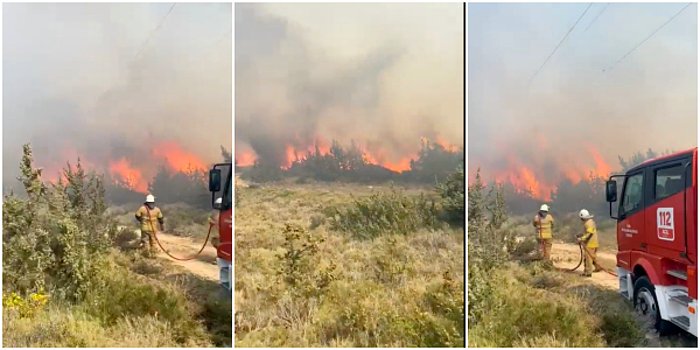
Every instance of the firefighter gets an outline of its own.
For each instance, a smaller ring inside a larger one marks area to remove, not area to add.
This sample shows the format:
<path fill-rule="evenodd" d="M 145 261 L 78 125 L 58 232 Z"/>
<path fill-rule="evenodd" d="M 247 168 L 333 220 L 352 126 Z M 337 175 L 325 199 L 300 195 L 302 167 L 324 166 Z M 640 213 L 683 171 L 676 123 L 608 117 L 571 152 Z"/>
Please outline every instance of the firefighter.
<path fill-rule="evenodd" d="M 597 249 L 599 246 L 596 225 L 591 214 L 586 209 L 582 209 L 578 214 L 583 225 L 583 233 L 578 235 L 577 238 L 578 243 L 581 244 L 584 250 L 584 270 L 583 277 L 591 277 L 593 272 L 600 271 L 600 270 L 595 262 Z M 593 265 L 596 264 L 596 270 L 593 270 Z"/>
<path fill-rule="evenodd" d="M 219 217 L 220 213 L 219 209 L 222 204 L 222 198 L 220 197 L 215 200 L 216 208 L 212 212 L 209 218 L 209 222 L 211 226 L 211 230 L 215 230 L 216 233 L 218 233 L 219 223 Z M 218 248 L 220 241 L 219 237 L 216 236 L 211 238 L 211 244 L 216 248 Z"/>
<path fill-rule="evenodd" d="M 139 220 L 141 231 L 141 238 L 139 247 L 146 249 L 147 255 L 150 256 L 154 255 L 156 251 L 155 232 L 159 227 L 161 232 L 165 230 L 164 221 L 164 217 L 160 209 L 155 204 L 155 198 L 152 194 L 148 194 L 144 203 L 136 212 L 135 217 L 138 222 Z"/>
<path fill-rule="evenodd" d="M 550 262 L 550 256 L 552 244 L 552 234 L 554 226 L 554 221 L 553 217 L 549 212 L 549 208 L 547 204 L 542 204 L 538 212 L 533 219 L 533 225 L 537 230 L 537 237 L 539 249 L 539 253 L 542 258 Z"/>

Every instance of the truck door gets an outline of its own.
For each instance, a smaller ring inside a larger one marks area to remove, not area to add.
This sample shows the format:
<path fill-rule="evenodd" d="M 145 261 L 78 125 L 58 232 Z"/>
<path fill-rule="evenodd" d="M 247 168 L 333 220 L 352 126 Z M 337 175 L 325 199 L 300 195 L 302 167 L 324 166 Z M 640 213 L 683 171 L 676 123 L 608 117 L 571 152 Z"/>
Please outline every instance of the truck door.
<path fill-rule="evenodd" d="M 646 238 L 643 233 L 645 224 L 644 197 L 645 169 L 641 169 L 636 172 L 627 175 L 622 193 L 622 199 L 619 206 L 618 215 L 619 219 L 617 229 L 618 251 L 618 265 L 625 268 L 630 269 L 630 252 L 636 250 L 642 250 L 646 251 L 647 245 Z"/>
<path fill-rule="evenodd" d="M 676 260 L 681 260 L 681 253 L 685 253 L 685 222 L 686 218 L 685 211 L 685 199 L 687 195 L 686 190 L 692 181 L 686 181 L 687 177 L 686 172 L 691 168 L 685 166 L 690 162 L 690 158 L 682 158 L 666 162 L 660 163 L 649 168 L 649 174 L 650 178 L 645 195 L 648 204 L 645 210 L 645 228 L 647 232 L 650 252 L 663 256 L 676 257 Z"/>

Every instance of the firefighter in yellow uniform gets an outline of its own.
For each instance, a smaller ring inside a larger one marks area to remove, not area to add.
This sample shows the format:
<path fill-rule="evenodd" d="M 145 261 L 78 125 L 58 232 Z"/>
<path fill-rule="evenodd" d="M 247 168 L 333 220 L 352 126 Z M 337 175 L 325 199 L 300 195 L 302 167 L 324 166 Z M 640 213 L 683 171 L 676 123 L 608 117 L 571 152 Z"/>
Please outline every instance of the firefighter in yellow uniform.
<path fill-rule="evenodd" d="M 156 231 L 159 227 L 161 232 L 165 230 L 164 223 L 164 218 L 160 209 L 155 204 L 155 198 L 152 194 L 147 195 L 145 203 L 138 209 L 135 215 L 136 219 L 140 222 L 141 234 L 141 238 L 140 247 L 147 249 L 150 248 L 148 251 L 148 255 L 152 255 L 156 253 L 155 240 Z"/>
<path fill-rule="evenodd" d="M 536 229 L 540 256 L 545 260 L 550 261 L 550 256 L 552 244 L 552 234 L 554 226 L 554 221 L 553 217 L 549 212 L 549 208 L 547 204 L 543 204 L 533 220 L 533 225 Z"/>
<path fill-rule="evenodd" d="M 583 245 L 584 251 L 584 262 L 585 264 L 583 277 L 592 277 L 592 272 L 596 272 L 600 270 L 595 262 L 597 249 L 599 246 L 596 225 L 591 214 L 586 209 L 582 209 L 579 213 L 579 216 L 583 224 L 584 232 L 578 236 L 578 242 Z M 596 264 L 596 269 L 593 270 L 594 264 Z"/>

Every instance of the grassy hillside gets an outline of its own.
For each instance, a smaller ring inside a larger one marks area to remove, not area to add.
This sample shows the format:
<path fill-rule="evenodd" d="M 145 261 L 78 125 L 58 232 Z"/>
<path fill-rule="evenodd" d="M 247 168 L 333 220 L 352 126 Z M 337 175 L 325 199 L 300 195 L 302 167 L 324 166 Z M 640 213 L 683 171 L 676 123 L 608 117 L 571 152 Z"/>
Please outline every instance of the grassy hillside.
<path fill-rule="evenodd" d="M 325 346 L 384 346 L 388 347 L 415 346 L 464 346 L 464 276 L 463 271 L 464 233 L 462 227 L 450 227 L 441 215 L 445 213 L 444 204 L 433 187 L 393 188 L 389 185 L 375 186 L 329 183 L 298 184 L 287 182 L 266 185 L 242 186 L 237 190 L 235 267 L 236 271 L 236 346 L 304 347 Z"/>

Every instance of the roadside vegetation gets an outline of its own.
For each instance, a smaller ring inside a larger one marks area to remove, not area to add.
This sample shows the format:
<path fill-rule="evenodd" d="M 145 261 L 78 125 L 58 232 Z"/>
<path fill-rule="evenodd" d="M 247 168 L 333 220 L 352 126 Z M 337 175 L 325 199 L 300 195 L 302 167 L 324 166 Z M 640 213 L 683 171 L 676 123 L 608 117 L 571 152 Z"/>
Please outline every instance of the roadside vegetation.
<path fill-rule="evenodd" d="M 231 345 L 231 300 L 221 299 L 216 283 L 199 279 L 181 271 L 164 261 L 146 260 L 137 252 L 129 249 L 130 229 L 120 228 L 106 205 L 104 180 L 100 175 L 86 171 L 79 162 L 67 165 L 59 182 L 52 184 L 41 181 L 41 170 L 34 168 L 31 147 L 25 144 L 20 179 L 27 196 L 6 195 L 3 205 L 3 347 L 207 347 Z"/>
<path fill-rule="evenodd" d="M 236 235 L 236 295 L 236 347 L 461 347 L 465 346 L 464 323 L 464 227 L 454 206 L 464 199 L 464 192 L 458 190 L 465 181 L 461 170 L 439 187 L 415 185 L 368 185 L 320 182 L 299 183 L 293 179 L 281 182 L 250 185 L 242 181 L 237 184 Z"/>
<path fill-rule="evenodd" d="M 477 171 L 474 182 L 468 187 L 469 234 L 468 245 L 469 267 L 468 296 L 469 305 L 468 322 L 470 347 L 632 347 L 645 345 L 645 329 L 637 319 L 631 307 L 614 291 L 588 284 L 577 275 L 563 273 L 540 261 L 519 260 L 518 257 L 531 254 L 536 248 L 534 240 L 517 240 L 517 224 L 508 219 L 502 187 L 497 186 L 485 187 Z"/>

